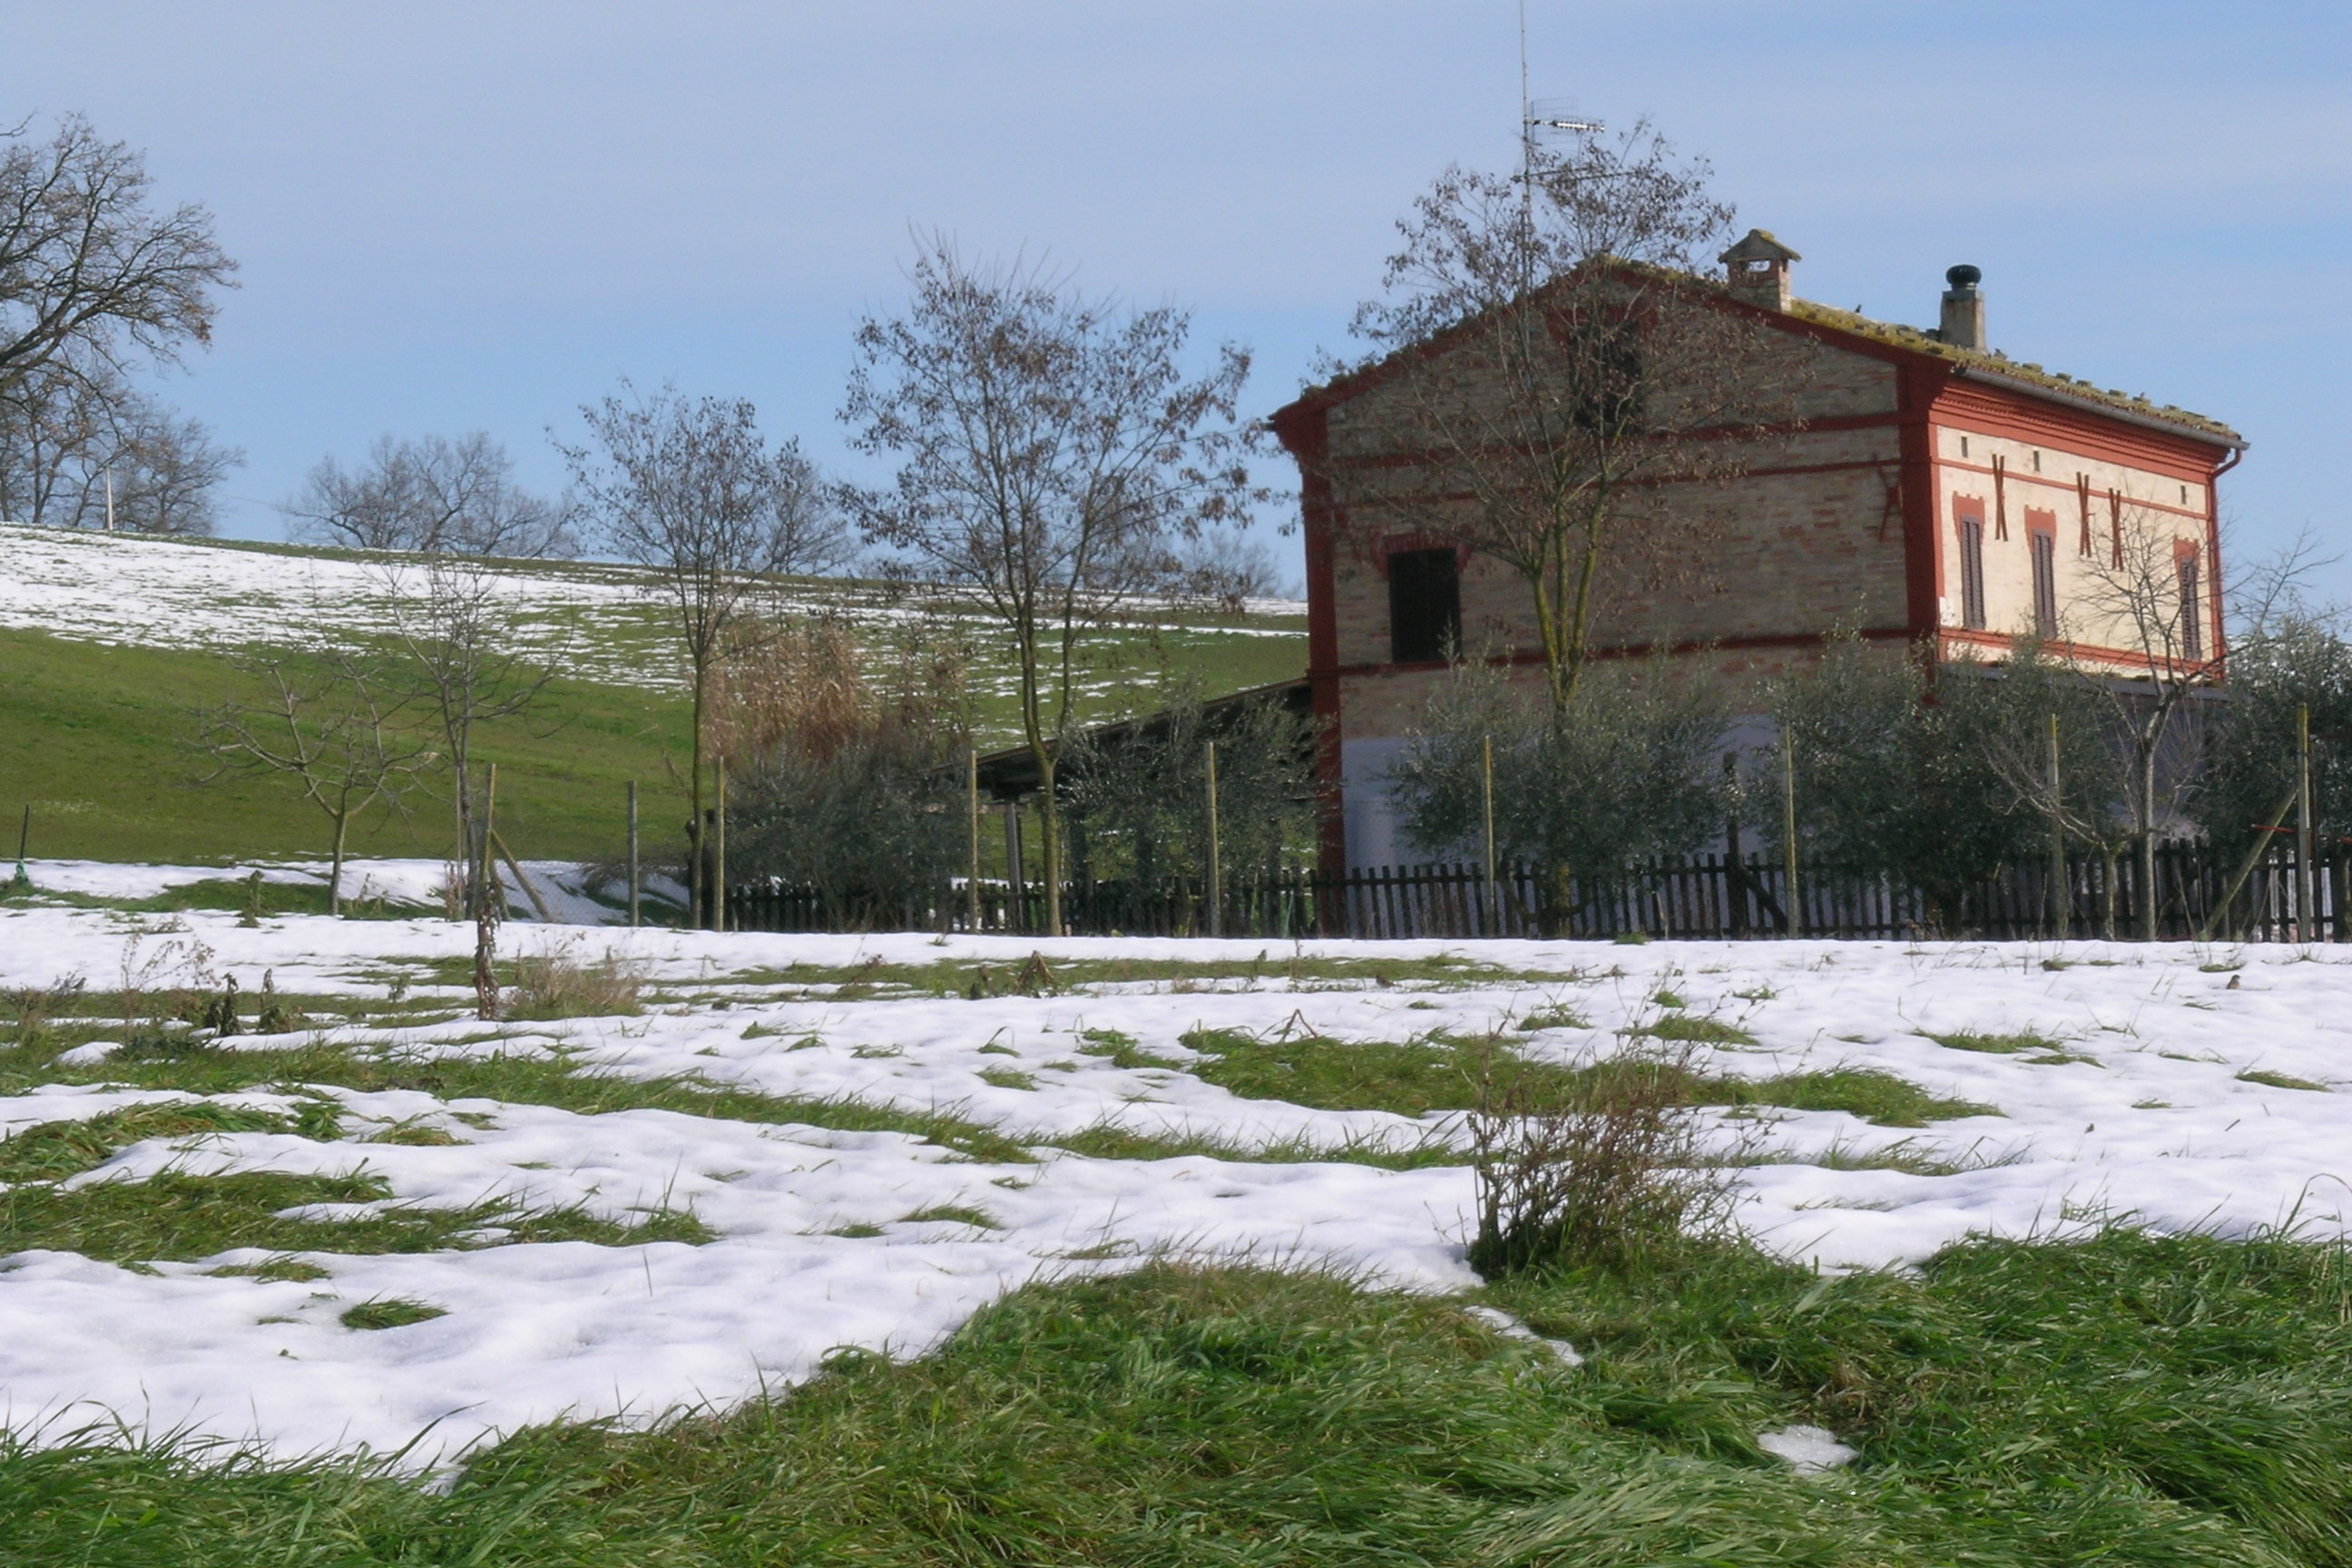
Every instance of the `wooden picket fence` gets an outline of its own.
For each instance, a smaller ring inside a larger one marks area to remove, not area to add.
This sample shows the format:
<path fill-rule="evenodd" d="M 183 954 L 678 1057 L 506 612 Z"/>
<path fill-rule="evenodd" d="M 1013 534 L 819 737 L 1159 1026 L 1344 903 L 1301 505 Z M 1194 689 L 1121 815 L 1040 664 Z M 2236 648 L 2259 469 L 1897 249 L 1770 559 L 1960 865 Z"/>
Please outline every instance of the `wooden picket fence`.
<path fill-rule="evenodd" d="M 1197 879 L 1073 882 L 1063 889 L 1063 923 L 1072 935 L 1416 938 L 1557 937 L 1734 940 L 1793 936 L 1853 940 L 1958 938 L 2005 940 L 2138 935 L 2143 896 L 2154 897 L 2160 938 L 2175 941 L 2202 934 L 2251 942 L 2338 942 L 2349 935 L 2341 912 L 2352 906 L 2352 861 L 2340 851 L 2315 865 L 2309 918 L 2297 907 L 2299 880 L 2289 847 L 2262 861 L 2216 915 L 2236 866 L 2224 865 L 2201 845 L 2182 843 L 2158 848 L 2153 889 L 2142 889 L 2134 860 L 2069 862 L 2062 900 L 2053 898 L 2050 866 L 2027 864 L 1960 891 L 1951 906 L 1938 911 L 1921 890 L 1832 867 L 1800 864 L 1794 899 L 1778 858 L 1705 855 L 1634 866 L 1611 876 L 1570 879 L 1563 889 L 1531 866 L 1505 868 L 1490 888 L 1482 868 L 1452 863 L 1380 868 L 1331 875 L 1302 868 L 1228 877 L 1214 910 Z M 967 887 L 959 880 L 929 896 L 843 899 L 775 883 L 730 887 L 728 921 L 732 929 L 776 932 L 919 930 L 1034 935 L 1045 928 L 1045 894 L 1042 885 L 983 881 L 975 928 Z"/>

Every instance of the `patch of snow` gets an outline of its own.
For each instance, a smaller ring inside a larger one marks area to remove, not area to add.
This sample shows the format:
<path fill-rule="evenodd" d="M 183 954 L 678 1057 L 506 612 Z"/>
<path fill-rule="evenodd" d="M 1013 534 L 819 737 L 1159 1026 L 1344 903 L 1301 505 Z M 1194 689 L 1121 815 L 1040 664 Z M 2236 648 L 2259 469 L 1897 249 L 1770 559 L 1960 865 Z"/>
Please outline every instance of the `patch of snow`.
<path fill-rule="evenodd" d="M 1819 1474 L 1843 1466 L 1859 1457 L 1859 1451 L 1839 1441 L 1825 1428 L 1809 1425 L 1798 1425 L 1758 1434 L 1758 1447 L 1790 1464 L 1801 1475 Z"/>
<path fill-rule="evenodd" d="M 2249 1233 L 2292 1220 L 2318 1237 L 2351 1233 L 2340 1020 L 2352 1006 L 2352 961 L 2335 951 L 2086 944 L 1382 942 L 721 934 L 553 925 L 515 938 L 507 952 L 551 944 L 633 964 L 657 991 L 643 1016 L 503 1024 L 333 1022 L 293 1035 L 236 1037 L 218 1048 L 265 1053 L 338 1041 L 428 1056 L 563 1056 L 584 1070 L 952 1114 L 1032 1144 L 1098 1126 L 1244 1149 L 1453 1141 L 1455 1120 L 1243 1100 L 1186 1070 L 1195 1028 L 1388 1041 L 1506 1028 L 1537 1006 L 1569 1008 L 1591 1025 L 1511 1037 L 1549 1059 L 1613 1048 L 1666 986 L 1757 1041 L 1705 1049 L 1703 1070 L 1759 1078 L 1848 1067 L 1878 1070 L 1997 1111 L 1895 1130 L 1832 1111 L 1770 1112 L 1763 1163 L 1741 1169 L 1740 1222 L 1763 1247 L 1823 1269 L 1904 1264 L 1972 1235 L 2056 1235 L 2068 1215 L 2108 1212 L 2158 1229 Z M 364 1444 L 386 1451 L 433 1427 L 409 1461 L 425 1469 L 496 1433 L 568 1414 L 648 1421 L 678 1405 L 730 1403 L 806 1378 L 836 1346 L 918 1354 L 1018 1285 L 1169 1255 L 1286 1261 L 1440 1294 L 1475 1285 L 1462 1248 L 1475 1194 L 1465 1165 L 1393 1171 L 1337 1160 L 1092 1159 L 1041 1148 L 1034 1164 L 971 1161 L 911 1137 L 636 1110 L 588 1117 L 541 1105 L 339 1090 L 353 1136 L 330 1143 L 265 1132 L 134 1144 L 82 1180 L 142 1182 L 163 1170 L 373 1174 L 404 1204 L 577 1205 L 615 1220 L 658 1207 L 691 1210 L 719 1238 L 705 1246 L 518 1245 L 430 1255 L 312 1257 L 329 1277 L 305 1285 L 213 1273 L 242 1254 L 137 1271 L 52 1251 L 0 1259 L 0 1402 L 17 1430 L 105 1409 L 142 1427 L 254 1438 L 284 1454 Z M 348 921 L 191 911 L 166 923 L 31 901 L 0 906 L 0 986 L 109 976 L 175 942 L 242 985 L 341 999 L 361 1014 L 394 986 L 460 1004 L 434 971 L 471 952 L 472 928 L 434 917 Z M 1037 997 L 890 993 L 847 1002 L 830 983 L 860 964 L 1202 960 L 1252 966 L 1256 973 L 1209 991 L 1122 984 Z M 1508 968 L 1411 989 L 1287 980 L 1284 960 L 1408 960 L 1445 955 Z M 44 1086 L 0 1102 L 0 1131 L 173 1095 L 123 1087 Z M 1952 1050 L 1930 1035 L 2032 1029 L 2065 1044 L 2061 1058 Z M 339 1321 L 352 1305 L 393 1297 L 431 1302 L 446 1315 L 399 1329 L 359 1332 Z M 1087 1047 L 1107 1028 L 1177 1066 L 1123 1069 Z M 367 1131 L 405 1121 L 447 1132 L 440 1146 L 365 1142 Z M 913 1218 L 947 1206 L 981 1211 L 987 1226 Z M 2286 1089 L 2240 1076 L 2258 1068 L 2322 1087 Z M 1904 1168 L 1854 1168 L 1870 1153 L 1902 1154 Z"/>

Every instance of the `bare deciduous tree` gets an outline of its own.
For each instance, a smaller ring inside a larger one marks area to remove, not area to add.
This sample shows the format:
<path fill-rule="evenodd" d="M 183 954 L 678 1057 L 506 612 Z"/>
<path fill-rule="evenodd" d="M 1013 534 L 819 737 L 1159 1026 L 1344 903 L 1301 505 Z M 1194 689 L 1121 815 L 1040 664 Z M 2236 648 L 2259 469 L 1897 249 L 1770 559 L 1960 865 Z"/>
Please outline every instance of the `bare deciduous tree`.
<path fill-rule="evenodd" d="M 331 456 L 310 470 L 300 491 L 279 507 L 298 534 L 352 548 L 437 553 L 534 558 L 568 556 L 576 551 L 570 504 L 535 495 L 514 482 L 512 456 L 485 432 L 474 431 L 451 440 L 436 435 L 404 441 L 387 435 L 378 438 L 363 464 L 348 469 Z"/>
<path fill-rule="evenodd" d="M 2137 859 L 2139 937 L 2153 942 L 2158 931 L 2155 875 L 2157 840 L 2178 815 L 2181 796 L 2199 771 L 2203 727 L 2198 698 L 2220 680 L 2225 663 L 2214 565 L 2202 536 L 2183 535 L 2179 517 L 2117 499 L 2107 549 L 2086 563 L 2086 581 L 2069 635 L 2127 652 L 2132 665 L 2129 678 L 2106 683 L 2116 731 L 2124 739 L 2129 763 L 2127 801 Z"/>
<path fill-rule="evenodd" d="M 865 320 L 856 332 L 858 357 L 842 414 L 858 450 L 898 460 L 895 485 L 854 498 L 869 541 L 896 553 L 893 569 L 970 593 L 1011 637 L 1016 664 L 1021 729 L 1042 781 L 1046 925 L 1059 931 L 1062 850 L 1055 778 L 1055 748 L 1071 733 L 1083 678 L 1077 657 L 1085 637 L 1144 595 L 1180 585 L 1183 564 L 1174 547 L 1209 524 L 1240 521 L 1251 498 L 1234 406 L 1250 363 L 1244 349 L 1223 344 L 1209 370 L 1194 377 L 1182 365 L 1191 318 L 1173 307 L 1130 310 L 1077 295 L 1065 279 L 1030 263 L 970 264 L 944 237 L 929 239 L 912 268 L 913 300 L 902 316 Z"/>
<path fill-rule="evenodd" d="M 63 374 L 54 363 L 22 378 L 0 395 L 0 518 L 54 526 L 95 528 L 109 521 L 122 531 L 182 535 L 209 534 L 215 522 L 213 490 L 229 469 L 244 462 L 242 452 L 216 446 L 202 421 L 179 416 L 109 370 Z"/>
<path fill-rule="evenodd" d="M 216 245 L 210 213 L 195 204 L 158 211 L 142 155 L 122 143 L 104 141 L 81 116 L 69 115 L 45 143 L 30 137 L 25 122 L 0 138 L 0 393 L 52 364 L 72 374 L 123 371 L 135 353 L 156 363 L 173 363 L 187 343 L 208 342 L 216 309 L 215 290 L 233 286 L 235 265 Z"/>
<path fill-rule="evenodd" d="M 561 447 L 607 544 L 620 556 L 652 568 L 681 647 L 692 703 L 688 877 L 698 919 L 704 904 L 701 839 L 713 681 L 773 585 L 773 574 L 824 571 L 843 563 L 848 553 L 847 529 L 795 440 L 772 446 L 758 427 L 756 409 L 748 398 L 686 397 L 670 385 L 642 397 L 625 381 L 620 393 L 582 409 L 591 435 L 589 443 Z"/>
<path fill-rule="evenodd" d="M 1722 304 L 1720 289 L 1700 276 L 1729 233 L 1734 210 L 1709 193 L 1705 161 L 1684 162 L 1645 122 L 1612 142 L 1586 135 L 1567 150 L 1532 148 L 1519 177 L 1449 169 L 1399 225 L 1403 247 L 1387 263 L 1385 298 L 1360 307 L 1353 330 L 1392 358 L 1400 385 L 1398 443 L 1421 459 L 1399 476 L 1386 502 L 1360 497 L 1353 508 L 1361 525 L 1428 531 L 1504 564 L 1526 583 L 1553 710 L 1569 706 L 1586 670 L 1596 620 L 1612 594 L 1683 575 L 1710 522 L 1711 498 L 1751 466 L 1764 431 L 1793 426 L 1802 363 L 1787 341 Z"/>
<path fill-rule="evenodd" d="M 396 805 L 417 772 L 432 759 L 420 744 L 395 727 L 405 700 L 398 681 L 370 661 L 343 653 L 327 653 L 304 661 L 270 658 L 247 668 L 267 695 L 208 708 L 200 714 L 194 749 L 209 764 L 199 782 L 211 783 L 233 774 L 276 774 L 289 778 L 328 818 L 333 829 L 328 911 L 340 915 L 341 874 L 352 821 L 373 805 Z"/>
<path fill-rule="evenodd" d="M 467 879 L 477 858 L 473 745 L 476 726 L 523 715 L 542 694 L 561 656 L 521 653 L 515 616 L 496 575 L 477 559 L 446 555 L 388 569 L 384 576 L 392 605 L 392 638 L 404 657 L 401 668 L 386 672 L 438 730 L 454 815 L 449 890 L 453 910 L 473 907 Z"/>

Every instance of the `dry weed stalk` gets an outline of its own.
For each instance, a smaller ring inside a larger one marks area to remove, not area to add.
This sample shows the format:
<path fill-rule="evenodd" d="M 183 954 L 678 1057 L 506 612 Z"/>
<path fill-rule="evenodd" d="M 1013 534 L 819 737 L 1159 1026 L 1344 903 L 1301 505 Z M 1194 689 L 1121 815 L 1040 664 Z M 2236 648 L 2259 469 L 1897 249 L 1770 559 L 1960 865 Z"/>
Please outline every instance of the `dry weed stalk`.
<path fill-rule="evenodd" d="M 1627 1270 L 1670 1252 L 1685 1238 L 1723 1228 L 1733 1203 L 1734 1169 L 1708 1146 L 1705 1114 L 1693 1101 L 1698 1045 L 1635 1035 L 1605 1058 L 1590 1046 L 1572 1061 L 1570 1073 L 1540 1069 L 1491 1037 L 1477 1055 L 1475 1108 L 1466 1118 L 1478 1193 L 1477 1227 L 1469 1247 L 1469 1262 L 1485 1277 L 1585 1264 Z"/>

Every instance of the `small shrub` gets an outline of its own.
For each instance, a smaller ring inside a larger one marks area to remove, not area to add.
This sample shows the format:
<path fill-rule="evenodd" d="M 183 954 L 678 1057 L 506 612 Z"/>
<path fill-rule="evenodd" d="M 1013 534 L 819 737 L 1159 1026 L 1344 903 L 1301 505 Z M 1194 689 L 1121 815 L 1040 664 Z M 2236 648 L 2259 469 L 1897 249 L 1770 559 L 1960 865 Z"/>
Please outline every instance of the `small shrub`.
<path fill-rule="evenodd" d="M 1727 1217 L 1733 1182 L 1728 1162 L 1709 1157 L 1693 1096 L 1695 1045 L 1641 1037 L 1602 1062 L 1587 1050 L 1569 1073 L 1539 1071 L 1496 1048 L 1482 1053 L 1473 1109 L 1466 1119 L 1478 1198 L 1477 1224 L 1467 1252 L 1471 1265 L 1487 1278 L 1588 1265 L 1632 1272 L 1676 1249 L 1687 1237 L 1717 1227 Z"/>
<path fill-rule="evenodd" d="M 518 1021 L 638 1015 L 643 1011 L 644 965 L 610 951 L 596 960 L 584 962 L 576 957 L 576 940 L 539 953 L 520 955 L 515 961 L 513 984 L 505 999 L 504 1015 Z"/>
<path fill-rule="evenodd" d="M 16 1024 L 16 1046 L 30 1048 L 44 1040 L 48 1022 L 80 998 L 86 987 L 86 978 L 77 973 L 56 981 L 46 986 L 23 986 L 0 989 L 0 1007 L 13 1015 Z"/>

